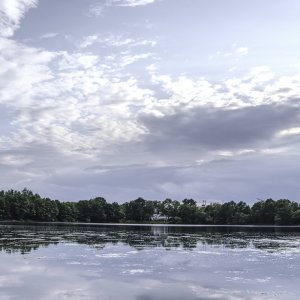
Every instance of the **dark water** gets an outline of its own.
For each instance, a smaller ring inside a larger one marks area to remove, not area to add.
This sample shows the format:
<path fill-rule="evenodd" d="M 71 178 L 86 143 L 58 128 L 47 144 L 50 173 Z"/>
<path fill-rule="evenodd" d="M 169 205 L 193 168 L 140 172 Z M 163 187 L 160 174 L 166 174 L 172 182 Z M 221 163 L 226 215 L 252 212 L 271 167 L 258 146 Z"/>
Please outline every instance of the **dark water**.
<path fill-rule="evenodd" d="M 263 299 L 300 299 L 300 229 L 284 228 L 225 228 L 207 227 L 119 226 L 69 226 L 47 225 L 40 226 L 0 225 L 0 300 L 9 299 L 51 299 L 149 300 L 197 300 L 212 299 L 216 300 Z"/>

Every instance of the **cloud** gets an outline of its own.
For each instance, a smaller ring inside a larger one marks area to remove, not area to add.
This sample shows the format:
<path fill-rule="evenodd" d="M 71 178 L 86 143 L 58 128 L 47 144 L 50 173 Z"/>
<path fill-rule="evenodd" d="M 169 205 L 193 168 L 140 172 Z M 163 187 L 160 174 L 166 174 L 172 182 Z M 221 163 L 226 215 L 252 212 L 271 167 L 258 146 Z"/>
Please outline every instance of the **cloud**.
<path fill-rule="evenodd" d="M 128 37 L 125 37 L 121 35 L 112 35 L 114 34 L 100 35 L 98 34 L 84 37 L 83 40 L 76 44 L 80 51 L 87 51 L 84 49 L 92 47 L 90 46 L 96 46 L 100 47 L 105 51 L 109 50 L 109 54 L 105 58 L 111 69 L 117 70 L 118 69 L 122 69 L 134 63 L 144 61 L 148 64 L 150 59 L 151 60 L 155 59 L 155 52 L 150 52 L 149 46 L 151 49 L 156 45 L 156 41 L 152 40 L 141 39 Z"/>
<path fill-rule="evenodd" d="M 240 47 L 236 49 L 236 53 L 240 54 L 241 55 L 247 55 L 249 51 L 248 47 Z"/>
<path fill-rule="evenodd" d="M 105 5 L 102 3 L 98 3 L 90 5 L 88 10 L 87 15 L 91 17 L 96 16 L 96 17 L 103 16 L 105 9 Z"/>
<path fill-rule="evenodd" d="M 0 36 L 5 37 L 9 37 L 13 36 L 15 30 L 19 28 L 21 19 L 23 18 L 25 14 L 29 9 L 37 6 L 39 0 L 2 0 L 0 3 Z"/>
<path fill-rule="evenodd" d="M 123 67 L 125 67 L 134 63 L 138 61 L 146 59 L 154 55 L 153 53 L 148 53 L 136 54 L 132 54 L 128 53 L 130 54 L 125 55 L 121 58 L 120 65 Z"/>
<path fill-rule="evenodd" d="M 52 78 L 53 75 L 51 70 L 47 65 L 55 58 L 56 53 L 40 50 L 36 48 L 28 47 L 9 39 L 0 38 L 0 49 L 1 53 L 0 58 L 1 65 L 0 76 L 1 80 L 0 87 L 1 87 L 0 94 L 0 103 L 10 103 L 14 105 L 13 100 L 18 98 L 18 102 L 14 104 L 22 106 L 22 103 L 36 101 L 32 96 L 32 92 L 38 85 L 40 83 Z"/>
<path fill-rule="evenodd" d="M 153 83 L 160 87 L 162 91 L 168 95 L 165 99 L 161 99 L 155 103 L 148 106 L 149 111 L 158 115 L 162 115 L 171 113 L 179 106 L 183 106 L 187 108 L 199 107 L 232 108 L 230 109 L 268 104 L 282 104 L 295 99 L 291 102 L 296 102 L 299 97 L 300 89 L 300 79 L 299 75 L 278 77 L 266 66 L 252 68 L 248 73 L 243 76 L 229 78 L 222 81 L 212 83 L 204 78 L 193 79 L 186 76 L 181 76 L 174 78 L 168 75 L 157 74 L 155 70 L 150 72 Z"/>
<path fill-rule="evenodd" d="M 295 128 L 291 128 L 280 131 L 279 134 L 284 136 L 295 135 L 299 135 L 300 133 L 300 127 L 293 127 Z"/>
<path fill-rule="evenodd" d="M 236 43 L 231 46 L 231 50 L 227 52 L 219 51 L 218 51 L 213 55 L 210 56 L 210 59 L 227 59 L 229 58 L 234 59 L 237 61 L 242 57 L 248 55 L 249 51 L 249 48 L 245 46 L 240 46 Z"/>
<path fill-rule="evenodd" d="M 114 70 L 114 65 L 106 65 L 95 55 L 81 53 L 51 52 L 25 46 L 8 39 L 3 39 L 1 43 L 2 51 L 0 57 L 2 68 L 0 72 L 1 84 L 1 103 L 11 111 L 8 122 L 12 126 L 8 135 L 0 137 L 6 148 L 11 150 L 5 154 L 9 159 L 10 165 L 16 164 L 28 168 L 33 164 L 33 157 L 39 158 L 38 152 L 55 153 L 56 159 L 63 159 L 67 155 L 85 159 L 96 157 L 106 150 L 110 143 L 115 144 L 120 144 L 138 139 L 144 129 L 132 115 L 131 108 L 142 99 L 152 98 L 152 91 L 138 87 L 136 79 L 129 77 L 121 79 L 117 76 L 118 70 Z M 127 55 L 124 58 L 124 65 L 131 63 L 142 57 L 131 57 Z M 15 149 L 23 149 L 24 157 L 14 154 Z M 7 158 L 3 163 L 7 165 Z M 45 167 L 44 162 L 39 162 Z"/>
<path fill-rule="evenodd" d="M 107 5 L 115 6 L 132 7 L 143 6 L 154 3 L 156 1 L 154 0 L 107 0 Z"/>
<path fill-rule="evenodd" d="M 218 82 L 186 75 L 174 76 L 160 72 L 155 64 L 157 55 L 142 48 L 155 46 L 156 42 L 152 40 L 111 34 L 100 34 L 90 35 L 82 39 L 75 51 L 50 51 L 28 46 L 8 38 L 18 26 L 26 10 L 37 5 L 35 1 L 12 2 L 19 8 L 15 11 L 5 10 L 12 23 L 6 22 L 7 33 L 0 41 L 0 105 L 6 113 L 1 112 L 1 127 L 0 170 L 2 186 L 22 188 L 26 186 L 43 192 L 50 191 L 50 196 L 70 199 L 98 195 L 101 186 L 102 195 L 114 200 L 127 199 L 138 195 L 154 198 L 160 195 L 201 197 L 206 198 L 238 197 L 247 191 L 250 197 L 256 195 L 243 181 L 258 185 L 257 192 L 266 193 L 260 181 L 280 194 L 279 186 L 293 186 L 296 172 L 293 167 L 298 160 L 297 151 L 299 144 L 299 112 L 300 75 L 278 76 L 267 66 L 257 66 L 242 76 L 229 78 Z M 132 7 L 149 4 L 154 1 L 111 1 L 111 5 Z M 274 184 L 262 180 L 275 169 L 271 166 L 283 167 L 284 179 L 278 171 L 274 177 Z M 248 47 L 234 46 L 231 52 L 238 56 L 247 55 Z M 110 49 L 108 54 L 93 53 L 91 45 Z M 236 195 L 229 187 L 231 182 L 236 182 Z M 40 38 L 53 38 L 56 33 L 48 33 Z M 216 185 L 222 187 L 225 195 L 215 189 Z M 143 72 L 135 72 L 137 67 Z"/>
<path fill-rule="evenodd" d="M 84 38 L 79 44 L 79 48 L 86 48 L 92 45 L 97 44 L 101 45 L 105 47 L 124 47 L 129 48 L 145 46 L 151 46 L 151 47 L 156 45 L 156 41 L 152 40 L 138 39 L 129 38 L 125 38 L 120 35 L 116 35 L 110 34 L 108 35 L 91 35 Z"/>
<path fill-rule="evenodd" d="M 51 33 L 47 33 L 40 36 L 40 39 L 47 39 L 56 37 L 60 34 L 53 32 L 49 32 Z"/>
<path fill-rule="evenodd" d="M 141 117 L 143 123 L 149 133 L 145 138 L 153 152 L 165 147 L 171 151 L 175 146 L 176 148 L 195 147 L 200 152 L 206 149 L 210 151 L 254 148 L 269 145 L 274 138 L 276 133 L 282 129 L 282 123 L 286 126 L 295 126 L 300 123 L 299 115 L 300 109 L 283 105 L 261 105 L 257 106 L 241 108 L 232 110 L 215 108 L 195 107 L 191 109 L 178 108 L 176 112 L 163 117 L 146 115 Z"/>
<path fill-rule="evenodd" d="M 1 102 L 10 112 L 7 123 L 11 126 L 8 133 L 1 135 L 2 145 L 0 167 L 6 177 L 1 179 L 3 184 L 21 188 L 27 186 L 31 188 L 51 190 L 56 196 L 85 197 L 87 187 L 92 195 L 96 195 L 101 184 L 102 194 L 110 199 L 114 193 L 114 199 L 144 195 L 154 199 L 157 195 L 187 195 L 203 197 L 222 197 L 212 191 L 214 179 L 227 191 L 222 181 L 227 172 L 235 172 L 246 167 L 252 158 L 257 157 L 251 164 L 259 168 L 271 165 L 272 156 L 280 157 L 290 166 L 290 159 L 286 154 L 296 152 L 299 141 L 296 130 L 299 126 L 299 104 L 300 76 L 277 77 L 266 67 L 255 68 L 240 78 L 233 78 L 217 83 L 212 83 L 203 78 L 196 79 L 183 76 L 176 78 L 158 73 L 157 68 L 149 68 L 154 88 L 141 87 L 138 79 L 132 75 L 122 75 L 128 71 L 127 66 L 137 60 L 147 58 L 138 54 L 121 54 L 113 60 L 89 53 L 51 52 L 26 46 L 8 39 L 1 39 Z M 253 175 L 258 171 L 249 170 L 246 180 L 254 182 Z M 160 89 L 164 91 L 165 98 L 159 98 L 155 92 Z M 209 176 L 200 175 L 207 171 Z M 226 171 L 220 173 L 220 167 Z M 236 193 L 242 195 L 242 189 Z M 268 163 L 263 163 L 263 156 Z M 240 180 L 239 187 L 244 186 Z"/>
<path fill-rule="evenodd" d="M 110 7 L 132 7 L 132 8 L 141 6 L 145 6 L 153 3 L 158 0 L 106 0 L 105 2 L 95 3 L 97 4 L 90 5 L 88 12 L 88 16 L 103 16 L 105 12 L 106 9 Z"/>

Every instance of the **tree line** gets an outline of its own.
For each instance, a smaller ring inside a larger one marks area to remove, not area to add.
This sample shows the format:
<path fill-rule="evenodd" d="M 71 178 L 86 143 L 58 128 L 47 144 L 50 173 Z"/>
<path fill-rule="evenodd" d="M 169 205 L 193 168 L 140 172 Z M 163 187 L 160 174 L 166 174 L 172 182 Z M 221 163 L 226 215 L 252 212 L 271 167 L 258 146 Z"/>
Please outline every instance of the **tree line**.
<path fill-rule="evenodd" d="M 104 223 L 142 223 L 161 222 L 177 224 L 199 224 L 222 225 L 300 225 L 300 207 L 299 203 L 284 199 L 276 200 L 270 199 L 258 201 L 251 206 L 242 201 L 238 202 L 214 203 L 199 206 L 195 200 L 191 199 L 185 199 L 180 202 L 176 200 L 166 199 L 163 201 L 151 200 L 147 200 L 140 198 L 121 204 L 116 202 L 112 203 L 108 203 L 104 198 L 98 197 L 88 200 L 81 200 L 77 202 L 64 202 L 47 198 L 43 198 L 39 195 L 27 189 L 20 191 L 11 190 L 5 191 L 0 191 L 0 220 L 30 221 L 47 222 L 81 222 Z M 155 216 L 161 217 L 155 220 Z"/>

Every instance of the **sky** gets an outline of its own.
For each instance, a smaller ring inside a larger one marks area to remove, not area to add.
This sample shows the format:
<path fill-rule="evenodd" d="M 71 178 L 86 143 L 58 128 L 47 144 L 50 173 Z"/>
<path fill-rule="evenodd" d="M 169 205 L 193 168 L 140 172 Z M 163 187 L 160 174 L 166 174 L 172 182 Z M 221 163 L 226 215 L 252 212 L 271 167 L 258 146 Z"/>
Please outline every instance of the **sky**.
<path fill-rule="evenodd" d="M 51 0 L 0 0 L 0 190 L 29 188 L 42 196 L 65 201 L 74 201 L 102 196 L 109 201 L 123 202 L 141 197 L 154 200 L 192 198 L 198 201 L 245 201 L 249 203 L 265 198 L 300 200 L 300 38 L 300 4 L 297 0 Z"/>

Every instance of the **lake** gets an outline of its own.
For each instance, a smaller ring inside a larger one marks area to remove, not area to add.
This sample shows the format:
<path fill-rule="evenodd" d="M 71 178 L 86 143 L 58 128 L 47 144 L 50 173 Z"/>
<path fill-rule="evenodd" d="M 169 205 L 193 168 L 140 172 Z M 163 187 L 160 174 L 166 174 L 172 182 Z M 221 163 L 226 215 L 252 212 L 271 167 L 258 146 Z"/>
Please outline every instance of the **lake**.
<path fill-rule="evenodd" d="M 0 300 L 9 299 L 86 299 L 109 300 L 200 300 L 207 299 L 222 300 L 299 299 L 300 291 L 300 228 L 223 227 L 161 226 L 81 225 L 0 225 Z"/>

